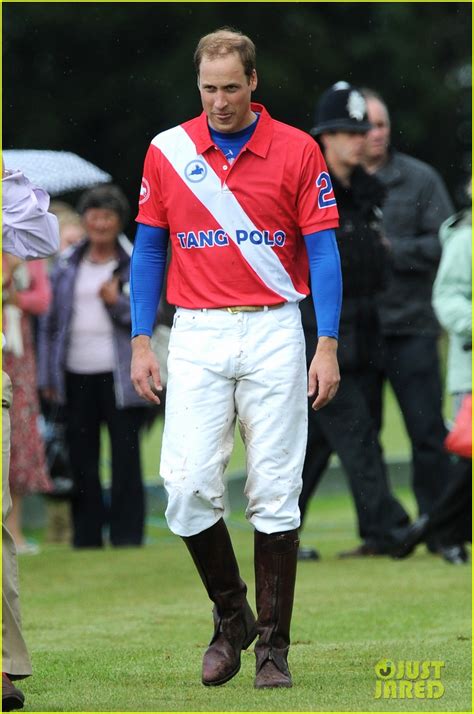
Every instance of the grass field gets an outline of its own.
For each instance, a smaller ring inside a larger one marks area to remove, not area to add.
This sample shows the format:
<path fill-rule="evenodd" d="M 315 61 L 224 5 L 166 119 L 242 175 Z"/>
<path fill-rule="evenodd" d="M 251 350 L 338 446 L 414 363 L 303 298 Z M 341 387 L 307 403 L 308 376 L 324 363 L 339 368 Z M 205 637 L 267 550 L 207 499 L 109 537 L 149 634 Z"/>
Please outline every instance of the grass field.
<path fill-rule="evenodd" d="M 290 690 L 256 692 L 253 688 L 254 658 L 251 649 L 243 654 L 241 673 L 221 688 L 204 688 L 200 683 L 200 659 L 211 633 L 211 608 L 182 542 L 170 534 L 161 518 L 156 517 L 148 524 L 148 543 L 144 548 L 73 552 L 66 546 L 44 546 L 40 556 L 20 558 L 24 630 L 32 653 L 35 676 L 21 683 L 27 697 L 25 711 L 157 711 L 470 711 L 471 703 L 470 566 L 451 566 L 421 549 L 406 562 L 380 558 L 354 562 L 338 561 L 336 552 L 355 543 L 353 511 L 346 494 L 340 493 L 319 496 L 312 504 L 305 530 L 305 542 L 316 542 L 323 556 L 322 561 L 299 564 L 290 661 L 295 686 Z M 375 699 L 375 664 L 384 657 L 394 660 L 443 660 L 442 681 L 446 693 L 439 699 Z M 229 526 L 253 602 L 252 531 L 241 513 L 231 513 Z M 412 506 L 409 492 L 400 492 L 405 505 Z"/>
<path fill-rule="evenodd" d="M 155 513 L 148 520 L 145 548 L 74 552 L 67 546 L 44 545 L 39 556 L 20 558 L 24 630 L 33 658 L 34 677 L 20 683 L 27 697 L 25 711 L 97 712 L 114 711 L 192 711 L 249 712 L 332 711 L 391 712 L 471 711 L 471 568 L 451 566 L 421 549 L 405 562 L 381 558 L 351 562 L 338 560 L 338 551 L 356 544 L 354 511 L 342 478 L 333 477 L 329 488 L 322 487 L 310 507 L 301 541 L 319 547 L 322 561 L 299 563 L 290 655 L 294 684 L 293 690 L 254 691 L 254 656 L 251 649 L 243 654 L 241 673 L 221 688 L 204 688 L 200 682 L 201 657 L 211 634 L 211 606 L 182 542 L 168 531 L 162 515 Z M 445 691 L 440 699 L 406 698 L 376 699 L 376 663 L 386 658 L 396 661 L 444 661 L 441 680 Z M 389 460 L 408 460 L 409 442 L 393 395 L 388 388 L 382 441 Z M 252 603 L 254 598 L 252 566 L 252 530 L 241 511 L 231 513 L 228 522 Z M 147 483 L 156 484 L 163 422 L 159 418 L 142 440 L 143 468 Z M 244 471 L 244 450 L 238 435 L 228 471 L 232 475 Z M 411 491 L 397 484 L 397 494 L 413 516 L 415 510 Z M 105 434 L 101 476 L 107 483 L 110 468 Z M 33 532 L 34 537 L 42 541 L 43 532 Z M 449 415 L 449 400 L 444 411 Z"/>

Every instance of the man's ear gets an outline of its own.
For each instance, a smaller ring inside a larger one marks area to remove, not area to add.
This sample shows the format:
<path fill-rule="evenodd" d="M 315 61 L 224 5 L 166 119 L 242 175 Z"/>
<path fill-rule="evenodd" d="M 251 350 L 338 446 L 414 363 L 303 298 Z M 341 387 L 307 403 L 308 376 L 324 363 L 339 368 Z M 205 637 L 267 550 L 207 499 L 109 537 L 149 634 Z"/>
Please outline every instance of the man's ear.
<path fill-rule="evenodd" d="M 249 84 L 252 92 L 256 89 L 258 83 L 258 79 L 256 70 L 254 69 L 251 76 L 249 80 Z"/>

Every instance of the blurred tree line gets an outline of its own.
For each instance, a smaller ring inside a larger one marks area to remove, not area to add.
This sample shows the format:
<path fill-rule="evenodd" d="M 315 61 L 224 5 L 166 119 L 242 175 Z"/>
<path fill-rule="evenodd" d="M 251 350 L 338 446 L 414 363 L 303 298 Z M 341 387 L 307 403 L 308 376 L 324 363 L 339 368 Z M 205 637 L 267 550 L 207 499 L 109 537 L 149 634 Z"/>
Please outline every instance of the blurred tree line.
<path fill-rule="evenodd" d="M 396 147 L 431 163 L 442 173 L 458 206 L 466 202 L 463 189 L 471 172 L 471 2 L 344 3 L 122 2 L 3 2 L 3 148 L 63 149 L 75 152 L 109 172 L 128 195 L 134 215 L 145 152 L 154 135 L 201 112 L 192 60 L 193 51 L 200 36 L 223 25 L 231 25 L 250 35 L 257 44 L 259 83 L 255 98 L 265 104 L 273 116 L 307 131 L 312 126 L 314 106 L 321 93 L 338 79 L 377 89 L 386 99 L 392 115 L 392 141 Z"/>

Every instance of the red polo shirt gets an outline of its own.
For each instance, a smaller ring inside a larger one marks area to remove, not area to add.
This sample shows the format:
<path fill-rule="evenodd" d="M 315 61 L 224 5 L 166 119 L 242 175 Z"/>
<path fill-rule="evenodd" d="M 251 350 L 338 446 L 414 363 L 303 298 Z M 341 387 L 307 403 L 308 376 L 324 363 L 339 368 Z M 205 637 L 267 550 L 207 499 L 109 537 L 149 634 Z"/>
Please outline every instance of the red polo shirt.
<path fill-rule="evenodd" d="M 308 294 L 308 265 L 303 235 L 338 226 L 338 215 L 326 165 L 316 142 L 307 133 L 272 119 L 263 106 L 252 103 L 252 110 L 260 115 L 255 131 L 232 165 L 211 139 L 205 113 L 181 125 L 157 135 L 152 141 L 146 156 L 137 222 L 169 229 L 172 252 L 167 284 L 167 299 L 171 304 L 188 308 L 275 304 L 283 301 L 296 302 Z"/>

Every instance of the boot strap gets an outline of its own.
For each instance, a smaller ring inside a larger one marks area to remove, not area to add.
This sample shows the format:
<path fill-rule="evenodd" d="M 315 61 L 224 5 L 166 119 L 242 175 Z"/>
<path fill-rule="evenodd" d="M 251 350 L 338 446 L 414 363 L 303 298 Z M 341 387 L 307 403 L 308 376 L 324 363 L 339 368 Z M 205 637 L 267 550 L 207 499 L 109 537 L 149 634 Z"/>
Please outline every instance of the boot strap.
<path fill-rule="evenodd" d="M 232 634 L 226 631 L 233 621 L 241 619 L 247 635 L 247 628 L 241 611 L 237 611 L 227 618 L 220 615 L 216 606 L 214 606 L 213 610 L 214 628 L 214 632 L 211 640 L 209 646 L 213 644 L 222 633 L 227 639 L 232 639 Z"/>
<path fill-rule="evenodd" d="M 283 648 L 282 649 L 273 647 L 268 645 L 259 647 L 257 643 L 255 648 L 256 660 L 256 673 L 258 674 L 267 661 L 272 661 L 278 669 L 279 671 L 288 676 L 290 676 L 290 674 L 287 662 L 289 647 Z"/>
<path fill-rule="evenodd" d="M 222 618 L 221 618 L 214 613 L 214 630 L 213 635 L 209 643 L 209 646 L 213 644 L 216 640 L 222 631 Z"/>

